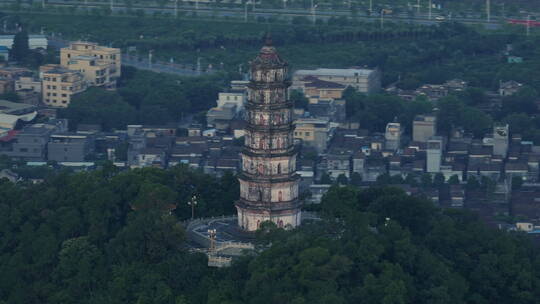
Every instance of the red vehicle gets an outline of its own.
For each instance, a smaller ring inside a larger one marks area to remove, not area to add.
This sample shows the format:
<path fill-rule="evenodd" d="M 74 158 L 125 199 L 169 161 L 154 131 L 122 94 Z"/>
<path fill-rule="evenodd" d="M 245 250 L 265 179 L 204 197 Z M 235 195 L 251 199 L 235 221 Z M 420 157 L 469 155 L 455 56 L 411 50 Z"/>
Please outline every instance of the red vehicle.
<path fill-rule="evenodd" d="M 507 22 L 511 24 L 518 24 L 525 25 L 529 24 L 529 26 L 534 27 L 540 27 L 540 21 L 530 20 L 524 20 L 512 19 L 508 19 Z"/>

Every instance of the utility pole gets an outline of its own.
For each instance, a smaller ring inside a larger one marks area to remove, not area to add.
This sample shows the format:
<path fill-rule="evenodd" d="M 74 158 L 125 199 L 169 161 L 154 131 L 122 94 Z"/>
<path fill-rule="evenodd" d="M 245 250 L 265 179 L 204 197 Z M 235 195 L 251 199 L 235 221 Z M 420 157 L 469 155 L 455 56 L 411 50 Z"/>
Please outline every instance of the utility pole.
<path fill-rule="evenodd" d="M 530 21 L 530 15 L 528 15 L 527 18 L 526 31 L 526 35 L 529 36 L 530 34 L 530 25 L 531 21 L 530 23 L 531 19 Z"/>
<path fill-rule="evenodd" d="M 373 8 L 373 0 L 370 0 L 369 4 L 369 8 L 370 14 L 372 12 Z"/>
<path fill-rule="evenodd" d="M 198 0 L 196 0 L 196 10 L 200 9 L 199 8 L 199 4 Z"/>
<path fill-rule="evenodd" d="M 42 9 L 45 9 L 45 0 L 42 0 Z"/>
<path fill-rule="evenodd" d="M 286 8 L 286 4 L 287 0 L 283 0 L 283 7 L 284 11 Z"/>
<path fill-rule="evenodd" d="M 419 15 L 420 11 L 420 0 L 417 0 L 417 15 Z"/>
<path fill-rule="evenodd" d="M 148 66 L 150 70 L 152 68 L 152 64 L 153 50 L 149 50 L 148 57 Z"/>
<path fill-rule="evenodd" d="M 197 60 L 197 75 L 200 75 L 201 73 L 201 57 L 198 57 Z"/>
<path fill-rule="evenodd" d="M 428 19 L 431 20 L 432 18 L 432 0 L 429 0 L 429 4 Z"/>
<path fill-rule="evenodd" d="M 178 16 L 178 0 L 175 0 L 175 6 L 174 15 L 176 19 Z"/>
<path fill-rule="evenodd" d="M 380 26 L 382 30 L 384 27 L 384 9 L 381 9 L 380 16 Z"/>
<path fill-rule="evenodd" d="M 113 1 L 115 0 L 110 0 L 110 6 L 111 14 L 114 8 L 114 4 Z"/>
<path fill-rule="evenodd" d="M 486 0 L 486 8 L 487 22 L 490 22 L 491 20 L 490 0 Z"/>

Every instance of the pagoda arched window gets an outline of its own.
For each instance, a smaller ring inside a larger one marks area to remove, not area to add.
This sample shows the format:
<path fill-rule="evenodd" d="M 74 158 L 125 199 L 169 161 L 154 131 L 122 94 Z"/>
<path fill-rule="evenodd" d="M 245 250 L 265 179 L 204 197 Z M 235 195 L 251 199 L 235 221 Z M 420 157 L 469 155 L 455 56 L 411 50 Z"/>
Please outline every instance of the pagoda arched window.
<path fill-rule="evenodd" d="M 280 203 L 283 199 L 282 195 L 283 197 L 282 191 L 279 191 L 278 194 L 278 201 L 280 201 Z"/>
<path fill-rule="evenodd" d="M 277 168 L 277 174 L 281 174 L 281 165 L 282 164 L 278 163 Z"/>
<path fill-rule="evenodd" d="M 264 175 L 264 167 L 262 163 L 259 163 L 258 166 L 258 173 L 262 175 L 263 173 Z"/>

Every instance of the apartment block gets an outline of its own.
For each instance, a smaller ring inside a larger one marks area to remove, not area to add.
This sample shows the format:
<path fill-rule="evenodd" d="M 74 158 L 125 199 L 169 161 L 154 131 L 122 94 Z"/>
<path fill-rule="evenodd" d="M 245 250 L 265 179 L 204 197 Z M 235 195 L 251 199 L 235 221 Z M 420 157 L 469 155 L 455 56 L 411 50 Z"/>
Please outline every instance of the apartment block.
<path fill-rule="evenodd" d="M 111 70 L 114 70 L 114 66 L 108 61 L 95 58 L 91 56 L 76 56 L 69 60 L 64 67 L 70 70 L 76 71 L 80 72 L 83 76 L 86 82 L 87 86 L 94 86 L 103 87 L 108 89 L 112 89 L 116 87 L 116 80 L 110 76 Z"/>
<path fill-rule="evenodd" d="M 428 115 L 419 115 L 414 118 L 413 125 L 413 141 L 420 142 L 427 142 L 429 138 L 436 135 L 436 122 L 437 124 L 436 116 Z"/>
<path fill-rule="evenodd" d="M 105 62 L 111 65 L 109 73 L 112 80 L 115 80 L 121 76 L 121 50 L 118 48 L 113 48 L 101 46 L 95 43 L 78 41 L 80 42 L 72 42 L 69 47 L 62 48 L 60 54 L 61 66 L 67 67 L 69 62 L 79 56 L 89 56 Z"/>
<path fill-rule="evenodd" d="M 42 86 L 42 102 L 48 106 L 57 107 L 67 107 L 70 103 L 73 95 L 82 92 L 87 88 L 83 76 L 80 72 L 59 68 L 43 71 Z"/>

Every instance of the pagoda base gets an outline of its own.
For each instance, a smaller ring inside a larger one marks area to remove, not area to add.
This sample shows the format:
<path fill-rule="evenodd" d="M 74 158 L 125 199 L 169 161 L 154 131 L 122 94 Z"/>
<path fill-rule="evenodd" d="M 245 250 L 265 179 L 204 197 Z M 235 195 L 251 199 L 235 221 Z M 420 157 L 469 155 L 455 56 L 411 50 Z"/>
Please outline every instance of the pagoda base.
<path fill-rule="evenodd" d="M 298 227 L 301 223 L 301 209 L 299 208 L 289 209 L 276 211 L 256 209 L 244 208 L 237 206 L 238 222 L 238 227 L 244 231 L 256 231 L 264 221 L 272 221 L 279 228 L 292 229 Z"/>

